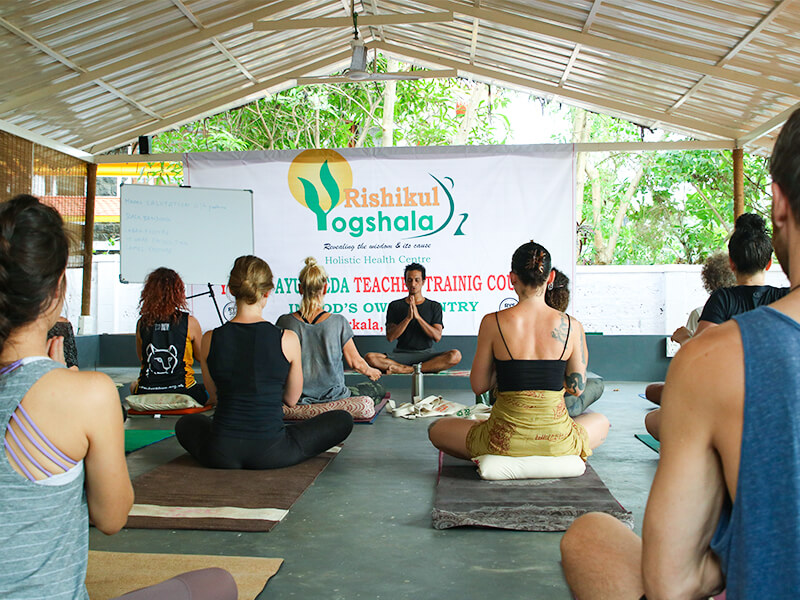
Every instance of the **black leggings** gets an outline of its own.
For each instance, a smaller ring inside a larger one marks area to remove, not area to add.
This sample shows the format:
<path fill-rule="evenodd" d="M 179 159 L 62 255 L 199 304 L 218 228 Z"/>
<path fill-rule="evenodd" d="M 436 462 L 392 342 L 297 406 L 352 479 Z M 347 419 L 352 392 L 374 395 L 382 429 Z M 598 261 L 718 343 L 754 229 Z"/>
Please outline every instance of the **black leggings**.
<path fill-rule="evenodd" d="M 287 467 L 301 462 L 319 454 L 340 443 L 348 437 L 353 427 L 352 415 L 342 410 L 334 410 L 295 424 L 287 424 L 283 433 L 278 437 L 267 441 L 232 437 L 212 433 L 212 421 L 204 415 L 198 414 L 185 415 L 178 420 L 175 427 L 176 435 L 180 445 L 205 467 L 225 469 L 269 469 Z"/>

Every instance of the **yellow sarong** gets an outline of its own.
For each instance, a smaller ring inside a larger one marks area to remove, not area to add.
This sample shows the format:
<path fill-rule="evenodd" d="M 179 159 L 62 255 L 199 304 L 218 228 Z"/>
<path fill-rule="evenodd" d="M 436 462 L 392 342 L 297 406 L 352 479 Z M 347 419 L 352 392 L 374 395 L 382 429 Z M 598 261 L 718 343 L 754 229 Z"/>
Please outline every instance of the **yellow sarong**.
<path fill-rule="evenodd" d="M 472 427 L 467 434 L 466 445 L 471 457 L 489 454 L 517 457 L 526 456 L 551 456 L 578 455 L 585 460 L 591 453 L 585 428 L 574 421 L 569 417 L 564 401 L 564 390 L 556 391 L 544 390 L 499 392 L 489 419 Z"/>

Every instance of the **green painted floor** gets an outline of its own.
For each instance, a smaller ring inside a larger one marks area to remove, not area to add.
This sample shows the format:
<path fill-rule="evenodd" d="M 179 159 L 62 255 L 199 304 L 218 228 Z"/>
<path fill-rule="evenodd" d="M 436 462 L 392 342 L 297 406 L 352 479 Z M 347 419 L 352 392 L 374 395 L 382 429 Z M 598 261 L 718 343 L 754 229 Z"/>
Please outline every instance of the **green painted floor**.
<path fill-rule="evenodd" d="M 517 598 L 558 600 L 571 598 L 561 572 L 558 546 L 562 534 L 519 532 L 473 528 L 434 531 L 430 519 L 437 466 L 437 453 L 427 440 L 428 419 L 412 421 L 396 419 L 384 411 L 373 425 L 356 425 L 343 450 L 292 508 L 288 516 L 269 533 L 249 533 L 127 529 L 110 538 L 93 529 L 90 535 L 90 547 L 95 550 L 232 555 L 285 558 L 285 563 L 258 598 L 347 599 L 429 599 L 446 595 L 465 598 Z M 622 505 L 633 512 L 638 533 L 658 455 L 632 436 L 644 432 L 643 419 L 651 405 L 636 395 L 644 390 L 644 383 L 607 382 L 604 396 L 591 408 L 607 415 L 613 425 L 607 441 L 589 461 Z M 133 477 L 183 453 L 174 437 L 128 455 L 128 465 Z M 126 428 L 174 429 L 175 418 L 130 417 Z M 426 381 L 426 393 L 443 393 L 447 398 L 470 405 L 474 398 L 465 390 L 437 390 L 433 378 Z M 409 392 L 402 380 L 390 390 L 394 399 L 404 401 Z M 110 372 L 117 379 L 125 374 Z"/>

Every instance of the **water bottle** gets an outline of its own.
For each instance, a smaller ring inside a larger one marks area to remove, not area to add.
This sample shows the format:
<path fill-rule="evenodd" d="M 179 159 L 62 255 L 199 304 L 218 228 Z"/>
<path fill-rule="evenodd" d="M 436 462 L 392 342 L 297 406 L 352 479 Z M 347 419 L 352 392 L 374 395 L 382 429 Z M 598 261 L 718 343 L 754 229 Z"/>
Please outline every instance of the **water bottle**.
<path fill-rule="evenodd" d="M 412 402 L 416 402 L 422 399 L 424 395 L 423 375 L 421 369 L 421 363 L 414 364 L 414 369 L 412 377 Z"/>

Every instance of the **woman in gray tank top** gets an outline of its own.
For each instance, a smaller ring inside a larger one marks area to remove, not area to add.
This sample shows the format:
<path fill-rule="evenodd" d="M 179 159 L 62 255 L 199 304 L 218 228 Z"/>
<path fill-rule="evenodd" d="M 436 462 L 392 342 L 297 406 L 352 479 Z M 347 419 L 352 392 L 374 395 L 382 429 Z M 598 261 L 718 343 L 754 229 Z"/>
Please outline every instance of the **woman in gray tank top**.
<path fill-rule="evenodd" d="M 302 353 L 303 389 L 300 404 L 326 403 L 344 399 L 353 396 L 370 396 L 374 399 L 383 397 L 385 390 L 380 384 L 375 383 L 382 373 L 368 364 L 358 352 L 353 339 L 354 335 L 351 326 L 344 316 L 326 311 L 324 307 L 324 298 L 327 291 L 328 277 L 323 267 L 312 257 L 308 257 L 299 275 L 301 298 L 300 308 L 297 312 L 282 315 L 276 322 L 277 327 L 294 331 L 300 340 Z M 371 380 L 352 389 L 345 385 L 343 359 L 354 369 Z"/>
<path fill-rule="evenodd" d="M 0 419 L 5 446 L 0 463 L 0 536 L 7 551 L 0 565 L 0 598 L 88 599 L 85 582 L 88 554 L 88 523 L 111 535 L 123 527 L 134 498 L 124 454 L 123 422 L 115 385 L 105 374 L 65 368 L 62 337 L 47 340 L 47 333 L 57 320 L 63 306 L 69 245 L 60 215 L 31 196 L 20 195 L 0 205 Z M 228 572 L 202 570 L 125 596 L 128 600 L 198 598 L 236 599 L 236 586 Z M 187 596 L 174 590 L 203 590 L 203 595 Z"/>

